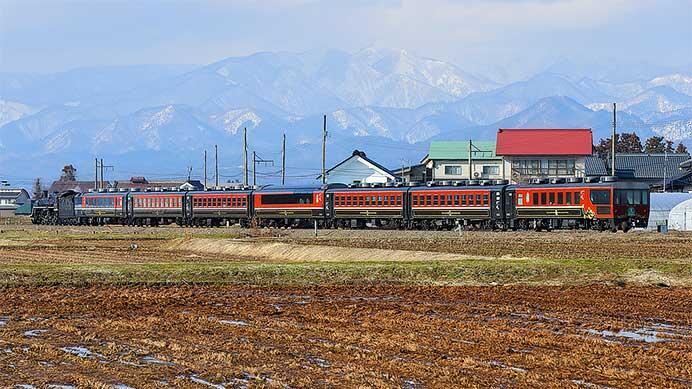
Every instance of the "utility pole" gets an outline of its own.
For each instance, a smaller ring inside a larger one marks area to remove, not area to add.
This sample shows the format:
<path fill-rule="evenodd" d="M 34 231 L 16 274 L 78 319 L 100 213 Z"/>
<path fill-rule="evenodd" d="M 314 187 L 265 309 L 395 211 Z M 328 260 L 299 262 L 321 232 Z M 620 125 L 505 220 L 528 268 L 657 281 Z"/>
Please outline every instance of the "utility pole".
<path fill-rule="evenodd" d="M 243 147 L 243 175 L 244 179 L 243 184 L 244 186 L 248 186 L 248 168 L 247 147 L 247 128 L 244 128 Z"/>
<path fill-rule="evenodd" d="M 322 183 L 326 185 L 326 149 L 327 129 L 326 125 L 327 119 L 327 115 L 323 115 L 323 132 L 322 153 Z"/>
<path fill-rule="evenodd" d="M 613 123 L 612 128 L 611 153 L 611 176 L 616 176 L 615 169 L 616 147 L 616 103 L 613 103 Z"/>
<path fill-rule="evenodd" d="M 95 158 L 95 175 L 94 190 L 98 192 L 99 186 L 98 171 L 99 167 L 99 163 L 98 158 Z"/>
<path fill-rule="evenodd" d="M 286 153 L 285 149 L 286 145 L 286 136 L 284 132 L 283 136 L 282 145 L 282 163 L 281 184 L 285 185 L 286 165 Z"/>
<path fill-rule="evenodd" d="M 188 166 L 188 171 L 187 180 L 188 182 L 191 181 L 191 177 L 192 171 L 193 170 L 192 166 Z"/>
<path fill-rule="evenodd" d="M 274 161 L 272 160 L 267 160 L 263 159 L 257 155 L 255 151 L 253 151 L 253 186 L 257 186 L 256 177 L 256 168 L 258 163 L 267 166 L 274 166 Z"/>
<path fill-rule="evenodd" d="M 218 147 L 216 144 L 215 147 L 215 187 L 219 188 L 219 182 L 218 163 Z"/>
<path fill-rule="evenodd" d="M 206 190 L 207 186 L 207 152 L 208 151 L 204 150 L 204 187 Z"/>
<path fill-rule="evenodd" d="M 101 157 L 100 162 L 101 163 L 96 165 L 100 167 L 100 172 L 101 176 L 100 181 L 100 188 L 102 189 L 106 189 L 104 170 L 105 169 L 111 169 L 115 166 L 111 165 L 105 165 L 103 160 Z"/>
<path fill-rule="evenodd" d="M 469 174 L 469 180 L 473 179 L 473 174 L 472 155 L 472 140 L 469 140 L 468 156 Z"/>

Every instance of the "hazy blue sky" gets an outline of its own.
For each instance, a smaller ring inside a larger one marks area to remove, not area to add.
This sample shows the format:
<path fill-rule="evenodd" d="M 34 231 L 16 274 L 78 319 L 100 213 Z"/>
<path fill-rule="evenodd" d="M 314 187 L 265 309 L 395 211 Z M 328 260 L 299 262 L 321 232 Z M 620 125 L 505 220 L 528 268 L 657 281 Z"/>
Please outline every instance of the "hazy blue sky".
<path fill-rule="evenodd" d="M 692 63 L 692 0 L 412 0 L 358 0 L 348 1 L 290 0 L 264 1 L 240 0 L 218 1 L 64 1 L 0 0 L 0 71 L 45 72 L 59 71 L 80 66 L 155 63 L 183 63 L 206 64 L 228 56 L 244 55 L 260 51 L 297 51 L 331 48 L 353 51 L 369 46 L 406 48 L 422 55 L 447 60 L 473 70 L 481 70 L 488 64 L 501 64 L 507 67 L 527 68 L 563 58 L 579 61 L 644 61 L 661 65 L 679 65 Z"/>

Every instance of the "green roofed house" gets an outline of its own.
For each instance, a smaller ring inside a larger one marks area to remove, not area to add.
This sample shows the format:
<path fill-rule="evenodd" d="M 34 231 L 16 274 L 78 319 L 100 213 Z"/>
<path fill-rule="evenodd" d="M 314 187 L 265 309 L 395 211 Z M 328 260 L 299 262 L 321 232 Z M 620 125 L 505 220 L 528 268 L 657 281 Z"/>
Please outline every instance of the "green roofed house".
<path fill-rule="evenodd" d="M 472 140 L 470 141 L 433 141 L 430 145 L 428 155 L 421 161 L 429 175 L 428 180 L 450 180 L 473 179 L 504 179 L 504 167 L 502 157 L 496 155 L 496 141 L 480 141 Z"/>

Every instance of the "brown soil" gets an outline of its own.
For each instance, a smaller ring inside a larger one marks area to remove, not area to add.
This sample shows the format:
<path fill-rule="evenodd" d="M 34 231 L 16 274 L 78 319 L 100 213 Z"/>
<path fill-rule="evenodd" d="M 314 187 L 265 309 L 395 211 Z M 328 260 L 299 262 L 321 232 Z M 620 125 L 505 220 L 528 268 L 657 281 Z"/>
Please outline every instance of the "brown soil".
<path fill-rule="evenodd" d="M 385 387 L 689 387 L 692 383 L 692 325 L 691 289 L 596 286 L 566 287 L 510 286 L 498 287 L 324 286 L 308 287 L 194 286 L 147 287 L 141 286 L 120 287 L 102 286 L 84 287 L 11 287 L 0 290 L 0 385 L 32 384 L 38 387 L 53 384 L 99 387 L 121 383 L 133 387 L 176 386 L 204 387 L 203 381 L 228 388 L 241 386 L 294 387 L 350 386 Z"/>

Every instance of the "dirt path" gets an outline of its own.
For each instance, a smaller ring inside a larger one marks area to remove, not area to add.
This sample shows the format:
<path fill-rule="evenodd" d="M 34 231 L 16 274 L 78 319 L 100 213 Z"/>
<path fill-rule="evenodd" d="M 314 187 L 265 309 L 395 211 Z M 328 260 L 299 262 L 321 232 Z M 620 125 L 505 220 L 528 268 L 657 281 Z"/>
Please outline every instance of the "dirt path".
<path fill-rule="evenodd" d="M 0 292 L 0 384 L 65 385 L 90 386 L 123 384 L 133 387 L 154 387 L 164 382 L 174 386 L 203 387 L 202 381 L 231 388 L 245 385 L 302 387 L 319 386 L 442 387 L 498 386 L 541 387 L 686 387 L 692 383 L 692 315 L 689 310 L 692 293 L 690 289 L 590 287 L 360 287 L 269 288 L 216 286 L 212 287 L 172 287 L 6 288 Z"/>

